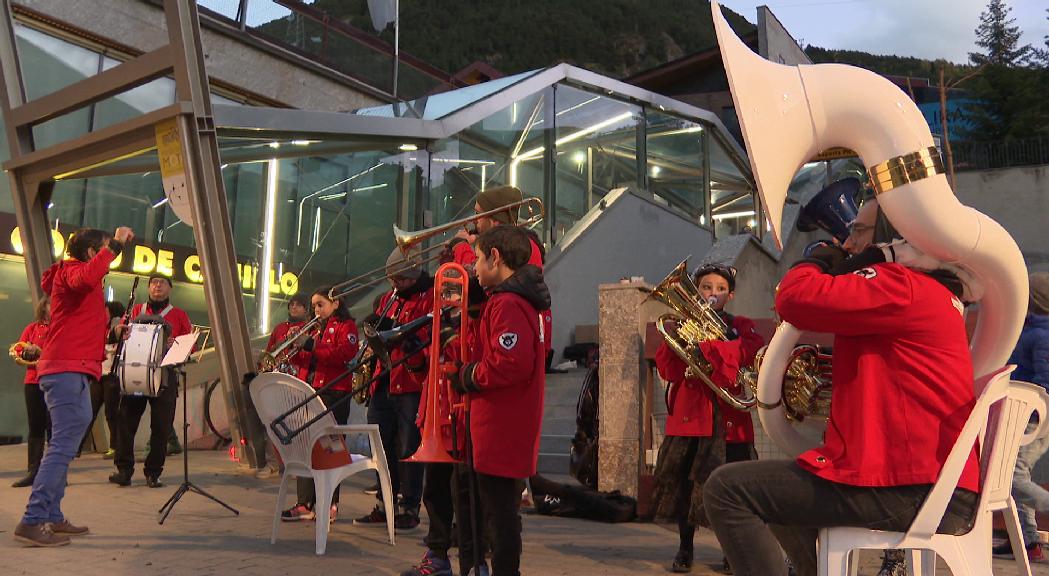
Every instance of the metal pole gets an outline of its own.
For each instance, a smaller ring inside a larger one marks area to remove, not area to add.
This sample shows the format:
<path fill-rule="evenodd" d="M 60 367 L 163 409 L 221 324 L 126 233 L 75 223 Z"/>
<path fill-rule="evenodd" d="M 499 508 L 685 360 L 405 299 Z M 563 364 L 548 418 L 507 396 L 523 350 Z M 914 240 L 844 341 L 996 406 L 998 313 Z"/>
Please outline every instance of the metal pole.
<path fill-rule="evenodd" d="M 398 95 L 399 58 L 399 0 L 395 0 L 395 18 L 394 23 L 395 31 L 394 54 L 393 73 L 392 94 L 395 100 Z"/>
<path fill-rule="evenodd" d="M 179 0 L 165 0 L 164 5 L 170 42 L 175 56 L 174 69 L 177 101 L 191 102 L 193 114 L 178 116 L 179 133 L 182 139 L 189 200 L 194 223 L 193 229 L 205 278 L 204 289 L 227 395 L 232 437 L 248 463 L 255 468 L 265 464 L 265 434 L 260 421 L 252 409 L 243 378 L 254 368 L 233 244 L 233 238 L 220 168 L 216 133 L 212 116 L 208 81 L 203 59 L 196 3 Z"/>

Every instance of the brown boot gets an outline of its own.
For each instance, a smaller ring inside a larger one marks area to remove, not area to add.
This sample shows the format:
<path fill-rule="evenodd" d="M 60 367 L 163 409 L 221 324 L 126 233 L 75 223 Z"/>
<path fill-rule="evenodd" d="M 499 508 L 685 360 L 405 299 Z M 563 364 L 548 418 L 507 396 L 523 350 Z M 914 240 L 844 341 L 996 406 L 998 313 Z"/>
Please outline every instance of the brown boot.
<path fill-rule="evenodd" d="M 55 534 L 51 523 L 31 524 L 27 524 L 20 522 L 16 528 L 14 534 L 14 539 L 25 545 L 31 547 L 53 547 L 67 545 L 70 543 L 70 537 L 63 535 Z"/>
<path fill-rule="evenodd" d="M 89 533 L 89 528 L 86 526 L 76 526 L 69 522 L 68 519 L 64 519 L 62 522 L 52 523 L 52 531 L 56 534 L 63 534 L 71 536 L 77 536 Z"/>

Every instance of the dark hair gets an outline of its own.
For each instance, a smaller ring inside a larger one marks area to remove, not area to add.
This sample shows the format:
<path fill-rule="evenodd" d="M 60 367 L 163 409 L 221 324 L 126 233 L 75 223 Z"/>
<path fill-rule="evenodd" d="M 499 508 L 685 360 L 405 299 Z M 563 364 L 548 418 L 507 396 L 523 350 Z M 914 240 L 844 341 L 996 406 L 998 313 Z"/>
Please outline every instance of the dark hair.
<path fill-rule="evenodd" d="M 288 308 L 293 303 L 299 304 L 299 305 L 308 310 L 310 310 L 311 306 L 311 301 L 310 297 L 303 293 L 298 293 L 291 296 L 287 303 Z"/>
<path fill-rule="evenodd" d="M 125 305 L 120 302 L 116 301 L 111 301 L 106 303 L 106 305 L 110 319 L 117 318 L 123 316 L 126 311 Z"/>
<path fill-rule="evenodd" d="M 484 254 L 488 255 L 493 248 L 498 250 L 507 267 L 515 271 L 528 263 L 532 248 L 529 235 L 524 229 L 514 226 L 497 226 L 482 234 L 477 240 L 477 245 Z"/>
<path fill-rule="evenodd" d="M 326 299 L 337 303 L 337 307 L 333 315 L 333 316 L 342 321 L 351 320 L 352 316 L 343 298 L 333 300 L 328 296 L 332 288 L 331 286 L 322 286 L 313 292 L 310 297 L 319 295 Z M 307 306 L 308 310 L 313 307 Z"/>
<path fill-rule="evenodd" d="M 693 279 L 696 284 L 700 283 L 703 277 L 713 274 L 717 275 L 725 279 L 728 284 L 730 292 L 734 291 L 735 287 L 736 267 L 715 263 L 708 263 L 700 266 L 693 275 Z"/>
<path fill-rule="evenodd" d="M 34 309 L 34 317 L 37 322 L 43 322 L 47 315 L 47 305 L 49 304 L 50 298 L 48 294 L 44 294 L 37 303 Z"/>
<path fill-rule="evenodd" d="M 89 228 L 81 228 L 75 232 L 67 245 L 67 253 L 78 261 L 86 262 L 90 259 L 88 255 L 88 249 L 93 248 L 97 251 L 101 250 L 106 241 L 112 238 L 111 234 L 102 230 Z"/>

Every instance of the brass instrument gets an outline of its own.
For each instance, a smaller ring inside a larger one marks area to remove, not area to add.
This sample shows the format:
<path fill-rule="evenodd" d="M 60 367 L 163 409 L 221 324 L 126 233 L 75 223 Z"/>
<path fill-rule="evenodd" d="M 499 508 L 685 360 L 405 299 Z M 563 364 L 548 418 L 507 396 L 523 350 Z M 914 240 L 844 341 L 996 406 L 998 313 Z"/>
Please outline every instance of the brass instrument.
<path fill-rule="evenodd" d="M 701 380 L 719 397 L 735 409 L 745 411 L 754 407 L 756 399 L 751 388 L 746 387 L 742 389 L 743 396 L 736 396 L 714 383 L 710 378 L 712 367 L 699 351 L 699 342 L 728 339 L 729 328 L 710 304 L 703 299 L 687 271 L 687 258 L 680 263 L 654 288 L 646 299 L 661 302 L 676 312 L 661 315 L 656 322 L 656 327 L 672 350 L 688 365 L 687 375 Z M 677 322 L 677 330 L 673 333 L 665 326 L 670 322 Z"/>
<path fill-rule="evenodd" d="M 28 346 L 33 345 L 29 342 L 20 341 L 13 344 L 9 347 L 9 354 L 16 364 L 22 366 L 31 367 L 36 365 L 39 358 L 39 354 L 36 358 L 31 359 L 27 359 L 22 356 L 23 349 Z"/>
<path fill-rule="evenodd" d="M 377 359 L 372 349 L 369 347 L 362 352 L 359 363 L 352 376 L 352 385 L 354 401 L 362 405 L 368 403 L 371 393 L 370 386 L 364 386 L 371 381 Z"/>
<path fill-rule="evenodd" d="M 481 218 L 490 217 L 496 214 L 527 207 L 528 214 L 526 218 L 518 222 L 519 226 L 530 227 L 540 222 L 545 215 L 543 202 L 539 198 L 531 197 L 496 209 L 476 214 L 433 227 L 413 232 L 403 230 L 394 225 L 393 230 L 396 244 L 405 256 L 405 263 L 393 270 L 388 270 L 383 266 L 349 279 L 333 286 L 328 295 L 330 299 L 334 300 L 356 291 L 373 285 L 404 272 L 415 269 L 441 257 L 441 253 L 446 247 L 448 243 L 440 243 L 421 250 L 414 254 L 409 253 L 422 242 L 448 231 L 463 227 Z"/>
<path fill-rule="evenodd" d="M 793 349 L 788 360 L 782 386 L 782 401 L 787 419 L 796 422 L 803 422 L 807 417 L 825 419 L 829 418 L 831 402 L 831 387 L 830 374 L 832 355 L 822 352 L 817 345 L 806 344 L 797 346 Z M 752 366 L 742 368 L 737 377 L 737 383 L 757 395 L 758 375 L 768 346 L 763 346 L 756 355 Z"/>
<path fill-rule="evenodd" d="M 301 336 L 314 337 L 321 331 L 321 317 L 315 317 L 304 325 L 293 332 L 289 329 L 289 334 L 273 351 L 263 352 L 260 358 L 258 367 L 260 372 L 286 371 L 286 365 L 290 364 L 290 359 L 300 351 L 301 346 L 295 345 L 296 340 Z"/>

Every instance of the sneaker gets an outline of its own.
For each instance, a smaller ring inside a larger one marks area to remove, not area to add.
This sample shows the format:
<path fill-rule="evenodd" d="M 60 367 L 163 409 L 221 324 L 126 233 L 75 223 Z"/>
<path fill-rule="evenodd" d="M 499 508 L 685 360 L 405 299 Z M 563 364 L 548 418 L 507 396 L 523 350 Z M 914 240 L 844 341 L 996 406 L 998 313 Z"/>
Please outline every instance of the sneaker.
<path fill-rule="evenodd" d="M 77 526 L 70 523 L 68 519 L 65 519 L 61 522 L 53 523 L 51 524 L 52 530 L 55 534 L 63 534 L 71 536 L 75 536 L 84 535 L 89 533 L 89 528 L 86 526 Z"/>
<path fill-rule="evenodd" d="M 386 525 L 386 517 L 384 509 L 377 505 L 370 513 L 364 516 L 354 519 L 353 523 L 356 525 Z"/>
<path fill-rule="evenodd" d="M 71 541 L 69 536 L 55 533 L 51 523 L 34 524 L 34 525 L 22 523 L 20 522 L 16 528 L 14 534 L 15 540 L 29 547 L 52 547 L 68 545 Z"/>
<path fill-rule="evenodd" d="M 410 531 L 416 529 L 420 523 L 420 519 L 418 513 L 408 512 L 395 515 L 394 522 L 395 531 Z"/>
<path fill-rule="evenodd" d="M 377 495 L 380 490 L 380 485 L 377 481 L 374 485 L 368 487 L 363 490 L 364 493 L 370 495 Z"/>
<path fill-rule="evenodd" d="M 153 476 L 147 476 L 147 481 L 146 485 L 150 488 L 160 488 L 164 486 L 164 483 L 160 479 L 158 474 Z"/>
<path fill-rule="evenodd" d="M 122 487 L 130 486 L 131 484 L 132 471 L 119 471 L 119 470 L 108 477 L 109 482 L 116 484 Z"/>
<path fill-rule="evenodd" d="M 11 486 L 16 488 L 25 487 L 31 487 L 35 480 L 35 472 L 34 474 L 30 474 L 18 480 L 11 484 Z"/>
<path fill-rule="evenodd" d="M 691 570 L 693 559 L 693 551 L 679 550 L 676 555 L 669 570 L 674 573 L 689 573 Z"/>
<path fill-rule="evenodd" d="M 421 562 L 409 570 L 402 572 L 400 576 L 452 576 L 451 562 L 448 558 L 442 558 L 438 556 L 432 551 L 428 550 L 424 555 Z"/>
<path fill-rule="evenodd" d="M 290 522 L 295 521 L 305 521 L 314 520 L 316 516 L 314 512 L 305 504 L 297 504 L 297 505 L 281 513 L 281 520 Z"/>
<path fill-rule="evenodd" d="M 906 567 L 906 559 L 904 551 L 895 549 L 891 550 L 885 550 L 883 554 L 883 562 L 877 576 L 906 576 L 907 572 Z"/>
<path fill-rule="evenodd" d="M 1041 545 L 1037 542 L 1036 542 L 1026 548 L 1028 559 L 1030 563 L 1046 563 L 1047 561 L 1046 557 L 1043 552 Z"/>
<path fill-rule="evenodd" d="M 115 449 L 111 448 L 110 448 L 103 453 L 102 458 L 106 460 L 113 460 L 115 457 Z"/>

